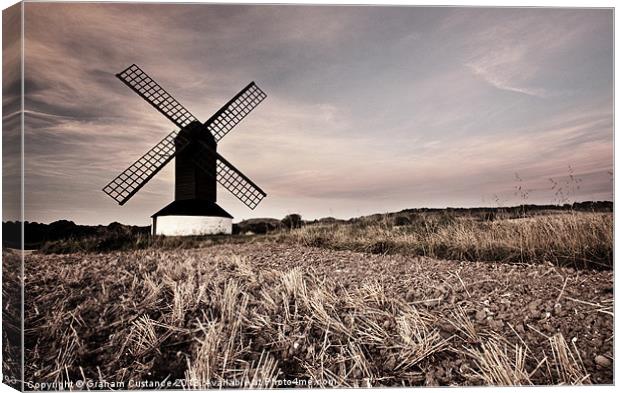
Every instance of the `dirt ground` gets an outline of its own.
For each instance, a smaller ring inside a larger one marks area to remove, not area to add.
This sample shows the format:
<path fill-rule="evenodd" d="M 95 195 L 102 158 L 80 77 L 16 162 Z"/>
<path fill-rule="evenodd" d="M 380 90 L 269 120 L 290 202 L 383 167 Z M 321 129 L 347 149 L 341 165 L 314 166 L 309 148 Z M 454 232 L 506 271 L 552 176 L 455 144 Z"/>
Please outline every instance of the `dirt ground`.
<path fill-rule="evenodd" d="M 582 363 L 592 384 L 613 384 L 613 271 L 576 270 L 557 267 L 550 264 L 520 265 L 491 262 L 460 262 L 399 255 L 377 255 L 271 243 L 249 243 L 245 244 L 226 244 L 197 249 L 160 251 L 157 257 L 174 259 L 194 257 L 204 261 L 217 261 L 235 256 L 242 258 L 256 270 L 273 270 L 285 272 L 297 267 L 316 276 L 335 281 L 347 289 L 353 289 L 369 282 L 379 282 L 388 295 L 400 298 L 433 316 L 433 327 L 449 342 L 452 349 L 434 353 L 423 378 L 423 385 L 467 385 L 473 383 L 463 378 L 463 370 L 472 367 L 471 359 L 458 350 L 464 346 L 463 336 L 453 322 L 455 309 L 462 310 L 476 331 L 495 333 L 504 338 L 507 345 L 519 344 L 528 349 L 529 370 L 544 363 L 547 368 L 553 362 L 543 362 L 556 357 L 549 343 L 557 333 L 561 333 L 570 348 L 576 348 L 577 363 Z M 57 285 L 61 277 L 43 277 L 34 271 L 30 279 L 28 269 L 38 266 L 54 266 L 62 259 L 62 264 L 98 264 L 97 269 L 103 269 L 107 260 L 116 263 L 122 258 L 152 258 L 148 251 L 138 251 L 130 253 L 121 253 L 73 255 L 30 255 L 26 271 L 27 297 L 29 284 L 37 292 L 42 292 L 45 285 Z M 39 324 L 49 323 L 27 309 L 26 314 Z M 40 339 L 33 336 L 30 342 L 35 343 Z M 544 380 L 533 375 L 532 381 Z M 538 370 L 533 373 L 545 374 L 545 370 Z M 468 342 L 468 347 L 479 344 Z M 29 326 L 35 332 L 37 326 Z"/>
<path fill-rule="evenodd" d="M 214 256 L 236 255 L 246 257 L 257 265 L 280 270 L 300 267 L 336 280 L 345 286 L 355 286 L 367 280 L 377 280 L 395 295 L 404 296 L 407 301 L 426 308 L 433 313 L 449 315 L 455 306 L 463 307 L 478 330 L 494 330 L 514 343 L 523 340 L 538 359 L 551 355 L 548 346 L 549 338 L 556 333 L 562 333 L 566 339 L 574 342 L 593 383 L 613 384 L 613 271 L 576 270 L 548 265 L 518 265 L 493 262 L 463 262 L 397 255 L 378 255 L 301 246 L 245 244 L 241 245 L 221 245 L 195 251 Z M 439 382 L 450 384 L 448 370 L 457 366 L 452 358 L 438 359 Z M 456 330 L 445 318 L 443 323 L 439 320 L 438 327 L 446 338 Z"/>

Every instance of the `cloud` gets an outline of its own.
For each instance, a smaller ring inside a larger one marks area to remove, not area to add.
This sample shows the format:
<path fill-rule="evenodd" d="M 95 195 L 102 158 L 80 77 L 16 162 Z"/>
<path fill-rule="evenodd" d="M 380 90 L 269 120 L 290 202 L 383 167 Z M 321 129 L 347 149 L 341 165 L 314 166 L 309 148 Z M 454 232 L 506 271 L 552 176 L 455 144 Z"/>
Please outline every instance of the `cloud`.
<path fill-rule="evenodd" d="M 252 79 L 267 92 L 268 98 L 219 144 L 218 151 L 270 194 L 257 210 L 250 211 L 224 191 L 219 192 L 220 203 L 238 219 L 254 216 L 280 216 L 297 210 L 306 216 L 345 216 L 419 206 L 475 205 L 497 193 L 510 200 L 516 171 L 539 192 L 534 196 L 547 203 L 552 196 L 545 187 L 549 177 L 561 178 L 570 164 L 585 179 L 579 195 L 611 198 L 611 187 L 604 178 L 612 163 L 611 21 L 609 12 L 548 10 L 367 7 L 250 6 L 141 4 L 96 4 L 26 3 L 26 144 L 27 210 L 30 220 L 47 221 L 64 218 L 86 223 L 128 222 L 146 224 L 148 216 L 172 200 L 174 179 L 172 162 L 122 208 L 100 191 L 105 184 L 175 128 L 174 126 L 113 76 L 132 62 L 140 65 L 196 116 L 205 121 Z"/>
<path fill-rule="evenodd" d="M 550 10 L 518 9 L 508 12 L 491 9 L 484 12 L 463 12 L 470 17 L 453 23 L 457 26 L 463 23 L 480 22 L 479 28 L 465 39 L 464 45 L 468 50 L 463 64 L 475 75 L 498 89 L 540 98 L 559 93 L 549 86 L 549 80 L 562 75 L 568 64 L 583 61 L 579 57 L 583 49 L 578 46 L 585 41 L 596 42 L 604 42 L 612 21 L 604 10 Z M 599 23 L 593 24 L 592 19 L 598 19 Z M 494 23 L 485 23 L 491 19 Z"/>

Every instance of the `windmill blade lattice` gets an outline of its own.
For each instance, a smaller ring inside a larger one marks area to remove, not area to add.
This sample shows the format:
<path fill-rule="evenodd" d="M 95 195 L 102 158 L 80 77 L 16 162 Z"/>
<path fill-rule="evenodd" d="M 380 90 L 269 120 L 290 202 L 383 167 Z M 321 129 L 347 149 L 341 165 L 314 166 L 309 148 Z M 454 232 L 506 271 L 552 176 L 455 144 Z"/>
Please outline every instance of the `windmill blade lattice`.
<path fill-rule="evenodd" d="M 177 153 L 189 145 L 189 140 L 178 136 L 178 132 L 175 130 L 167 136 L 104 187 L 103 191 L 115 200 L 121 205 L 125 203 L 168 163 Z M 175 138 L 178 144 L 175 147 Z"/>
<path fill-rule="evenodd" d="M 180 128 L 184 127 L 190 123 L 197 120 L 191 113 L 176 100 L 162 87 L 150 77 L 141 69 L 137 65 L 133 64 L 116 75 L 122 81 L 135 92 Z"/>
<path fill-rule="evenodd" d="M 253 82 L 248 85 L 234 97 L 209 119 L 205 124 L 214 137 L 217 142 L 221 139 L 256 107 L 266 98 L 266 94 Z"/>
<path fill-rule="evenodd" d="M 257 206 L 266 195 L 266 193 L 246 176 L 220 155 L 203 142 L 199 142 L 199 147 L 194 158 L 195 164 L 213 177 L 213 173 L 209 170 L 209 164 L 215 157 L 216 163 L 216 180 L 219 183 L 252 210 Z"/>

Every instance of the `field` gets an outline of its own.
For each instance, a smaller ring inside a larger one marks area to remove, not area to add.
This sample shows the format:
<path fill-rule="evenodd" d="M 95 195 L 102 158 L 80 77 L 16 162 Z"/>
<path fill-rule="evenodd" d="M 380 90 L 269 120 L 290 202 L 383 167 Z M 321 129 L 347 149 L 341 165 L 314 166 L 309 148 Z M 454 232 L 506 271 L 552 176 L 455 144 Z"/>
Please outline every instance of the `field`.
<path fill-rule="evenodd" d="M 253 386 L 260 387 L 307 386 L 513 385 L 613 383 L 613 297 L 612 214 L 567 212 L 516 217 L 464 217 L 439 214 L 382 217 L 348 223 L 318 223 L 259 236 L 247 234 L 223 239 L 159 240 L 145 245 L 141 237 L 132 238 L 142 249 L 128 250 L 124 241 L 121 251 L 72 252 L 66 246 L 61 254 L 36 252 L 26 256 L 26 379 L 36 391 L 62 381 L 88 381 L 90 389 L 109 388 Z M 4 264 L 16 263 L 16 254 L 5 251 Z"/>

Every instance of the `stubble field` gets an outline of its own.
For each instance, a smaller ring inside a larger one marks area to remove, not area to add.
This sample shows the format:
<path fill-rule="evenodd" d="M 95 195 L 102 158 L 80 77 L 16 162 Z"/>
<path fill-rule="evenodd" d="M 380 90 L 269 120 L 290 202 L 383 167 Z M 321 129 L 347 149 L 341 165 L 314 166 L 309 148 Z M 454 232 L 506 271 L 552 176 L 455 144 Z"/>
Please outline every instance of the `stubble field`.
<path fill-rule="evenodd" d="M 613 384 L 613 270 L 574 267 L 542 259 L 523 262 L 437 259 L 405 252 L 358 252 L 339 244 L 339 236 L 310 246 L 308 231 L 320 229 L 303 228 L 283 234 L 240 242 L 171 249 L 151 248 L 143 250 L 99 253 L 31 254 L 26 257 L 26 379 L 36 390 L 63 381 L 82 381 L 87 388 L 140 388 L 138 381 L 173 388 L 235 386 L 275 387 L 292 386 L 362 386 L 564 384 Z M 18 256 L 5 252 L 5 264 Z"/>

